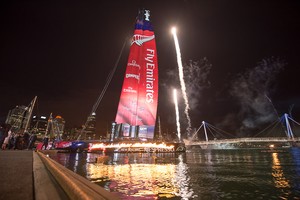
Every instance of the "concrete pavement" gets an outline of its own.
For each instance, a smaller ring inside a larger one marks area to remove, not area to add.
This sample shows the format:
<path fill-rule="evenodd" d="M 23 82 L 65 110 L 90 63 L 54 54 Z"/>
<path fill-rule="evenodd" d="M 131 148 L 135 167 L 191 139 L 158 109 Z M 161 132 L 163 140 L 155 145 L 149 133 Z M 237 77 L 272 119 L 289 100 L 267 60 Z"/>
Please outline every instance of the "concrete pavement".
<path fill-rule="evenodd" d="M 6 150 L 4 151 L 0 151 L 0 175 L 1 179 L 0 184 L 0 199 L 13 200 L 21 199 L 23 200 L 46 199 L 69 199 L 67 195 L 53 177 L 47 170 L 39 157 L 36 152 L 29 150 Z"/>
<path fill-rule="evenodd" d="M 33 184 L 33 155 L 32 151 L 27 151 L 9 150 L 1 151 L 0 149 L 0 199 L 15 199 L 30 200 L 34 199 Z"/>
<path fill-rule="evenodd" d="M 65 200 L 74 199 L 82 200 L 80 199 L 114 200 L 121 199 L 117 196 L 107 191 L 103 188 L 91 182 L 54 161 L 42 153 L 29 150 L 7 150 L 1 151 L 0 149 L 0 199 L 11 200 L 48 200 L 46 199 L 57 200 L 61 199 Z"/>

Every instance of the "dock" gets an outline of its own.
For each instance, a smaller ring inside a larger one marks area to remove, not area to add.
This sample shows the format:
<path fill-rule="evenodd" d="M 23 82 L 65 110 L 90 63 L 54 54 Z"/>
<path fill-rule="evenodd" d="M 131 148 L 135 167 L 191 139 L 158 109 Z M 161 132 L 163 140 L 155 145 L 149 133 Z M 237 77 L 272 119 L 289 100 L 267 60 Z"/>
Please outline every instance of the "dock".
<path fill-rule="evenodd" d="M 0 175 L 1 179 L 0 184 L 0 199 L 13 200 L 19 199 L 26 200 L 42 200 L 53 199 L 57 200 L 61 199 L 65 200 L 70 199 L 76 199 L 80 200 L 82 199 L 115 200 L 120 199 L 120 197 L 91 182 L 83 177 L 75 173 L 56 162 L 43 153 L 38 151 L 16 150 L 5 150 L 0 152 Z"/>

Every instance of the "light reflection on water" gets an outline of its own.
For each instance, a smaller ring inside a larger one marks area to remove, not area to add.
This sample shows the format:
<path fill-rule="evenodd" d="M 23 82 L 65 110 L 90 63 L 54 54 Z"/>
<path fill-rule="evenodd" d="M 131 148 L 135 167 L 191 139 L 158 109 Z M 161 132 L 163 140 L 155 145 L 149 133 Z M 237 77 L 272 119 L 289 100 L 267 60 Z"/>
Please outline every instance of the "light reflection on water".
<path fill-rule="evenodd" d="M 122 199 L 300 199 L 300 148 L 293 148 L 277 152 L 271 152 L 260 150 L 208 150 L 196 152 L 187 152 L 183 154 L 166 153 L 160 154 L 134 153 L 128 154 L 114 154 L 103 156 L 98 154 L 84 153 L 71 154 L 65 153 L 60 153 L 50 156 L 66 167 L 110 191 L 119 194 Z"/>
<path fill-rule="evenodd" d="M 104 185 L 100 182 L 108 182 L 109 184 L 105 185 L 105 188 L 115 192 L 120 192 L 125 194 L 129 196 L 150 196 L 155 197 L 158 193 L 173 194 L 176 192 L 177 188 L 172 183 L 175 176 L 175 165 L 171 164 L 164 165 L 142 164 L 132 164 L 114 165 L 92 164 L 88 164 L 87 169 L 88 173 L 87 178 L 96 183 L 100 183 L 100 185 Z"/>
<path fill-rule="evenodd" d="M 285 176 L 283 170 L 281 166 L 280 160 L 278 158 L 278 153 L 272 153 L 273 161 L 273 163 L 272 170 L 273 168 L 272 175 L 274 178 L 275 187 L 280 188 L 290 188 L 290 186 L 289 182 Z"/>

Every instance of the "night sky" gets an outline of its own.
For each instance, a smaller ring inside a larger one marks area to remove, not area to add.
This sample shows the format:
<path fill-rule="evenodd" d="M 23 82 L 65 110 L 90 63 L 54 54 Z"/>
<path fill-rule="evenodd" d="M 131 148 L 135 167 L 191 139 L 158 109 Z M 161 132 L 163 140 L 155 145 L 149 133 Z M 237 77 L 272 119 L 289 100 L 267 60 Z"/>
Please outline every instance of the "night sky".
<path fill-rule="evenodd" d="M 300 122 L 300 87 L 299 81 L 300 47 L 300 2 L 295 0 L 263 1 L 244 1 L 232 0 L 226 1 L 196 0 L 132 1 L 134 0 L 123 1 L 2 1 L 0 8 L 1 31 L 0 60 L 1 71 L 0 88 L 0 121 L 5 121 L 8 111 L 18 105 L 28 105 L 34 96 L 38 96 L 35 114 L 48 116 L 52 112 L 54 116 L 61 115 L 66 121 L 67 127 L 79 126 L 85 122 L 105 84 L 110 70 L 114 67 L 125 39 L 133 34 L 134 24 L 139 8 L 148 8 L 151 12 L 151 18 L 156 37 L 160 83 L 158 113 L 160 117 L 163 131 L 176 132 L 175 110 L 173 105 L 172 88 L 180 89 L 174 41 L 170 30 L 172 26 L 176 26 L 185 72 L 190 104 L 190 115 L 193 127 L 198 128 L 203 120 L 231 133 L 239 135 L 250 135 L 274 121 L 278 115 L 290 112 L 296 121 Z M 103 133 L 110 129 L 110 125 L 115 117 L 129 50 L 128 42 L 111 83 L 97 110 L 97 133 Z M 184 132 L 187 122 L 184 113 L 184 102 L 181 97 L 179 100 L 182 128 Z"/>

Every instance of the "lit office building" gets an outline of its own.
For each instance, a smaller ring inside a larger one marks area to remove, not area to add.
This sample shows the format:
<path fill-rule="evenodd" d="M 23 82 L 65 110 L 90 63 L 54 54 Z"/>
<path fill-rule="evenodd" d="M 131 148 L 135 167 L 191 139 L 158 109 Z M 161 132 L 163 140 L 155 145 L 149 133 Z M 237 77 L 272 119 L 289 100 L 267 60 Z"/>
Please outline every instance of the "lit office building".
<path fill-rule="evenodd" d="M 16 106 L 14 109 L 10 110 L 9 111 L 9 112 L 6 119 L 6 124 L 10 124 L 12 126 L 12 130 L 19 130 L 25 127 L 26 119 L 25 120 L 27 109 L 28 111 L 28 107 L 21 105 L 23 106 Z"/>
<path fill-rule="evenodd" d="M 93 111 L 92 115 L 89 116 L 87 120 L 87 125 L 85 129 L 86 139 L 93 138 L 96 132 L 96 113 L 94 112 Z"/>
<path fill-rule="evenodd" d="M 31 127 L 30 125 L 31 129 L 31 130 L 40 135 L 44 135 L 46 131 L 47 127 L 48 121 L 46 116 L 33 116 L 32 118 Z"/>
<path fill-rule="evenodd" d="M 65 126 L 65 121 L 62 117 L 58 115 L 58 116 L 55 117 L 52 121 L 53 121 L 53 125 L 55 126 L 51 127 L 56 130 L 53 130 L 55 134 L 59 134 L 61 136 L 63 135 Z"/>

